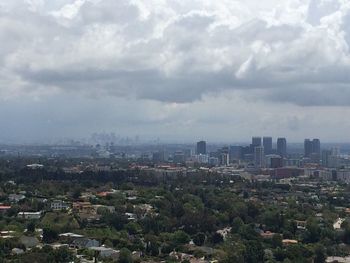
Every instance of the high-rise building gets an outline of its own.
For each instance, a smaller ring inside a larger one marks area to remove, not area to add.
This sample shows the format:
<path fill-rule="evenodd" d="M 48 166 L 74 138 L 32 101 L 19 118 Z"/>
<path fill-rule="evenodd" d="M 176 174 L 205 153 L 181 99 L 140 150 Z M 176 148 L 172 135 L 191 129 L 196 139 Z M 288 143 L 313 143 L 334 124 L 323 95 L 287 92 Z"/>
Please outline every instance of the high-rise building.
<path fill-rule="evenodd" d="M 263 145 L 265 154 L 271 154 L 272 152 L 272 137 L 263 137 Z"/>
<path fill-rule="evenodd" d="M 184 152 L 185 158 L 188 159 L 192 157 L 192 149 L 185 149 Z"/>
<path fill-rule="evenodd" d="M 306 157 L 310 157 L 310 156 L 313 152 L 313 142 L 309 139 L 305 139 L 304 142 L 304 156 Z"/>
<path fill-rule="evenodd" d="M 265 166 L 269 168 L 278 168 L 283 167 L 283 159 L 280 155 L 270 154 L 271 155 L 266 155 L 265 161 L 266 160 Z"/>
<path fill-rule="evenodd" d="M 164 162 L 165 160 L 165 155 L 164 151 L 157 151 L 159 152 L 154 152 L 152 156 L 152 158 L 153 162 L 157 163 L 160 162 Z"/>
<path fill-rule="evenodd" d="M 282 157 L 286 157 L 287 155 L 287 143 L 286 138 L 278 138 L 277 141 L 277 154 L 281 156 Z"/>
<path fill-rule="evenodd" d="M 312 144 L 313 149 L 313 153 L 320 155 L 321 153 L 320 140 L 318 139 L 313 139 Z"/>
<path fill-rule="evenodd" d="M 230 158 L 228 153 L 222 152 L 220 156 L 220 164 L 226 166 L 228 166 L 230 162 L 230 161 L 229 157 Z"/>
<path fill-rule="evenodd" d="M 176 163 L 184 163 L 185 161 L 185 156 L 183 152 L 184 151 L 176 151 L 174 154 L 173 158 L 173 162 Z"/>
<path fill-rule="evenodd" d="M 198 143 L 197 141 L 196 154 L 199 155 L 201 154 L 206 155 L 207 151 L 206 148 L 206 142 L 204 141 L 199 141 Z"/>
<path fill-rule="evenodd" d="M 329 167 L 330 163 L 330 158 L 332 155 L 332 151 L 330 150 L 323 150 L 322 153 L 322 166 L 327 167 Z"/>
<path fill-rule="evenodd" d="M 262 146 L 262 141 L 261 137 L 252 137 L 252 145 L 255 149 L 255 147 Z"/>
<path fill-rule="evenodd" d="M 254 148 L 254 164 L 256 168 L 261 168 L 265 166 L 265 162 L 264 147 L 260 146 L 258 146 Z"/>
<path fill-rule="evenodd" d="M 320 140 L 318 139 L 313 139 L 312 141 L 309 139 L 305 139 L 304 144 L 304 156 L 311 159 L 311 161 L 315 163 L 319 163 L 321 158 L 321 151 Z"/>
<path fill-rule="evenodd" d="M 339 147 L 332 147 L 331 152 L 332 150 L 332 155 L 334 156 L 338 156 L 337 157 L 340 155 L 340 151 Z"/>
<path fill-rule="evenodd" d="M 229 151 L 230 159 L 231 163 L 233 160 L 239 160 L 243 158 L 243 147 L 241 146 L 230 146 Z"/>

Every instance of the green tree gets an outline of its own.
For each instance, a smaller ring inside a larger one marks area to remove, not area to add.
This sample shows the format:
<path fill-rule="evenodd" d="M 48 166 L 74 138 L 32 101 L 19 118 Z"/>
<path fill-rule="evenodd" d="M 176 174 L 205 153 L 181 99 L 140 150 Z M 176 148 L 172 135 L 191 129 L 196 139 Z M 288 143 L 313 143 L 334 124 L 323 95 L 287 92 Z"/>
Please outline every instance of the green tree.
<path fill-rule="evenodd" d="M 238 233 L 239 230 L 244 224 L 243 220 L 239 217 L 237 217 L 233 219 L 232 224 L 231 233 L 236 234 L 234 233 Z"/>
<path fill-rule="evenodd" d="M 324 263 L 326 259 L 326 255 L 325 248 L 321 245 L 317 245 L 314 251 L 315 254 L 314 263 Z"/>
<path fill-rule="evenodd" d="M 131 263 L 133 262 L 130 250 L 126 248 L 123 248 L 120 250 L 119 263 Z"/>
<path fill-rule="evenodd" d="M 30 221 L 27 225 L 27 229 L 28 233 L 34 233 L 35 231 L 36 225 L 34 221 Z"/>
<path fill-rule="evenodd" d="M 193 241 L 195 245 L 200 246 L 202 246 L 204 244 L 205 240 L 206 237 L 204 233 L 200 232 L 198 233 L 193 237 Z"/>
<path fill-rule="evenodd" d="M 282 247 L 282 236 L 278 234 L 277 234 L 273 235 L 273 236 L 271 240 L 272 245 L 274 248 L 281 247 Z"/>
<path fill-rule="evenodd" d="M 174 243 L 176 243 L 178 245 L 187 244 L 190 240 L 190 236 L 188 234 L 181 230 L 177 230 L 179 231 L 174 232 L 172 239 Z"/>
<path fill-rule="evenodd" d="M 58 235 L 57 231 L 51 228 L 47 227 L 43 229 L 43 241 L 46 243 L 50 243 L 54 242 L 58 239 Z"/>

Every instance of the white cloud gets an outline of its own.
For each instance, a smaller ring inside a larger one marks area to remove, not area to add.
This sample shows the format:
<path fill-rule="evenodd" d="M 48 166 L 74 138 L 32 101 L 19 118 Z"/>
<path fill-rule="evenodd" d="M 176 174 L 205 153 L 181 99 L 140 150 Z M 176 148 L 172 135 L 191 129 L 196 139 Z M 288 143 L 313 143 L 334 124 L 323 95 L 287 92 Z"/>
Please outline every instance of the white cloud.
<path fill-rule="evenodd" d="M 206 107 L 217 109 L 216 116 L 228 111 L 237 111 L 245 117 L 259 113 L 257 121 L 261 128 L 274 126 L 273 120 L 278 118 L 286 120 L 273 128 L 280 131 L 299 130 L 306 131 L 310 117 L 300 114 L 300 106 L 316 106 L 321 108 L 325 106 L 346 107 L 350 105 L 349 77 L 350 63 L 349 49 L 350 39 L 350 3 L 345 0 L 294 0 L 240 1 L 224 0 L 220 1 L 204 0 L 185 1 L 173 0 L 74 0 L 43 1 L 39 0 L 5 0 L 0 3 L 0 92 L 2 99 L 27 98 L 43 99 L 53 96 L 71 96 L 110 98 L 120 101 L 140 101 L 143 113 L 149 113 L 153 117 L 145 119 L 150 123 L 162 120 L 166 125 L 166 130 L 177 129 L 179 123 L 169 120 L 186 115 L 184 122 L 191 130 L 201 126 L 209 129 L 204 123 L 219 122 L 216 118 L 207 119 L 201 116 L 201 110 L 210 116 Z M 217 98 L 210 100 L 208 96 L 233 93 L 240 96 L 230 96 L 231 103 Z M 233 118 L 246 131 L 252 123 Z M 291 106 L 299 110 L 293 115 L 287 114 Z M 215 103 L 226 105 L 234 103 L 235 107 L 222 108 Z M 130 114 L 137 114 L 128 107 Z M 245 106 L 251 109 L 245 112 Z M 262 116 L 263 111 L 270 112 Z"/>

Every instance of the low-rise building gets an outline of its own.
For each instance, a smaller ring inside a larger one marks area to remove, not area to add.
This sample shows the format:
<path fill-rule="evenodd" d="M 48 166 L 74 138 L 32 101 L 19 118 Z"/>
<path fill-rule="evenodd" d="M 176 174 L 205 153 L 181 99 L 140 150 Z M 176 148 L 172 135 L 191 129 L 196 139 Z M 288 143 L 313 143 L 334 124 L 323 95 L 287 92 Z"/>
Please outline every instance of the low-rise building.
<path fill-rule="evenodd" d="M 17 216 L 18 218 L 27 219 L 28 219 L 32 220 L 39 219 L 41 218 L 42 212 L 40 211 L 38 212 L 19 212 Z"/>
<path fill-rule="evenodd" d="M 78 248 L 85 248 L 98 247 L 100 246 L 100 242 L 98 240 L 86 238 L 77 238 L 72 242 L 72 246 Z"/>
<path fill-rule="evenodd" d="M 70 208 L 70 205 L 67 203 L 61 200 L 56 200 L 52 201 L 50 205 L 51 209 L 55 211 L 66 210 Z"/>

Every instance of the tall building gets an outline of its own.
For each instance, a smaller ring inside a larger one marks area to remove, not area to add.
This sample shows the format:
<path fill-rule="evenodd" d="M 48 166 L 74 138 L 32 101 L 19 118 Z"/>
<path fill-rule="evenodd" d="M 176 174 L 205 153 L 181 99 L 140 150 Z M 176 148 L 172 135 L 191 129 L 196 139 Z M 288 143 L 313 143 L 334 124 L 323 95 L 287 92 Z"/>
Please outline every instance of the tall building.
<path fill-rule="evenodd" d="M 272 152 L 272 137 L 263 137 L 263 145 L 265 154 L 271 154 Z"/>
<path fill-rule="evenodd" d="M 309 139 L 305 139 L 304 144 L 304 156 L 311 159 L 311 161 L 315 163 L 319 163 L 321 158 L 321 151 L 320 140 L 318 139 L 313 139 L 312 141 Z"/>
<path fill-rule="evenodd" d="M 173 162 L 176 163 L 184 163 L 185 161 L 185 156 L 183 152 L 184 151 L 176 151 L 174 154 L 173 158 Z"/>
<path fill-rule="evenodd" d="M 185 149 L 184 152 L 185 158 L 188 159 L 192 157 L 192 149 Z"/>
<path fill-rule="evenodd" d="M 254 148 L 262 145 L 262 141 L 261 137 L 252 137 L 252 145 Z"/>
<path fill-rule="evenodd" d="M 265 165 L 265 160 L 264 147 L 260 146 L 258 146 L 254 148 L 254 164 L 256 168 L 263 168 Z"/>
<path fill-rule="evenodd" d="M 323 150 L 322 153 L 322 166 L 325 167 L 329 167 L 330 163 L 330 158 L 332 155 L 332 151 L 330 150 Z"/>
<path fill-rule="evenodd" d="M 229 151 L 230 159 L 231 163 L 233 160 L 238 160 L 242 159 L 243 155 L 243 147 L 241 146 L 230 146 Z"/>
<path fill-rule="evenodd" d="M 313 142 L 309 139 L 305 139 L 304 142 L 304 156 L 306 157 L 310 157 L 313 152 Z"/>
<path fill-rule="evenodd" d="M 312 144 L 313 149 L 313 153 L 320 155 L 321 153 L 320 140 L 318 139 L 313 139 Z"/>
<path fill-rule="evenodd" d="M 265 161 L 266 159 L 265 165 L 266 167 L 271 168 L 278 168 L 283 167 L 283 157 L 282 157 L 279 155 L 273 154 L 269 154 L 271 155 L 266 155 Z"/>
<path fill-rule="evenodd" d="M 199 155 L 201 154 L 206 155 L 207 151 L 206 148 L 206 142 L 204 141 L 199 141 L 198 143 L 197 141 L 196 154 Z"/>
<path fill-rule="evenodd" d="M 286 138 L 278 138 L 277 141 L 277 154 L 283 157 L 286 157 L 287 155 L 287 143 Z"/>

